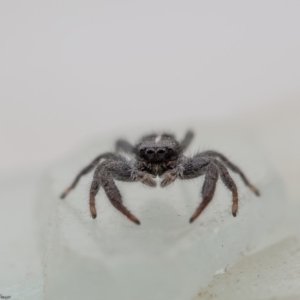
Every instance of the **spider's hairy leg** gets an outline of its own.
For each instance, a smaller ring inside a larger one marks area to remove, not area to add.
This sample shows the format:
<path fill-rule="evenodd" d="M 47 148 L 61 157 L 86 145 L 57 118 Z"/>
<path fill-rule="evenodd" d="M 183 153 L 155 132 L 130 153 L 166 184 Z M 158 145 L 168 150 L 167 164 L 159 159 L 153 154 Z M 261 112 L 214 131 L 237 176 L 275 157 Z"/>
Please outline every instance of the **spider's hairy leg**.
<path fill-rule="evenodd" d="M 185 158 L 182 163 L 182 171 L 179 175 L 179 179 L 193 179 L 205 174 L 205 180 L 202 189 L 202 201 L 197 209 L 190 219 L 191 224 L 202 212 L 210 202 L 212 200 L 215 190 L 219 174 L 218 169 L 211 158 L 207 157 L 201 157 L 197 155 L 190 158 Z"/>
<path fill-rule="evenodd" d="M 101 185 L 105 192 L 112 205 L 129 219 L 136 224 L 140 224 L 140 221 L 123 205 L 122 201 L 122 197 L 113 179 L 121 181 L 130 182 L 140 181 L 145 184 L 153 186 L 157 183 L 150 177 L 148 173 L 142 172 L 135 168 L 136 167 L 125 160 L 119 157 L 120 158 L 108 160 L 104 162 L 95 169 L 94 176 L 94 180 L 92 183 L 90 193 L 90 207 L 93 218 L 93 213 L 96 212 L 95 205 L 95 196 Z"/>
<path fill-rule="evenodd" d="M 134 146 L 127 141 L 122 139 L 120 139 L 116 141 L 115 147 L 117 152 L 120 152 L 120 150 L 125 151 L 123 152 L 127 153 L 131 154 L 135 152 L 135 150 Z"/>
<path fill-rule="evenodd" d="M 101 159 L 106 159 L 115 157 L 115 154 L 111 153 L 112 152 L 107 152 L 96 157 L 91 163 L 81 170 L 75 178 L 70 186 L 64 190 L 65 191 L 61 194 L 60 198 L 63 199 L 68 195 L 71 190 L 75 188 L 79 181 L 82 176 L 88 173 L 94 169 Z"/>
<path fill-rule="evenodd" d="M 232 208 L 232 215 L 235 217 L 237 213 L 238 209 L 238 192 L 237 187 L 234 181 L 229 174 L 224 164 L 216 160 L 215 163 L 217 165 L 220 175 L 221 179 L 225 185 L 232 193 L 232 201 L 233 199 Z"/>
<path fill-rule="evenodd" d="M 99 180 L 95 179 L 92 182 L 90 189 L 90 199 L 89 197 L 90 210 L 92 218 L 94 219 L 98 216 L 97 215 L 95 204 L 95 198 L 98 192 L 100 187 L 100 183 Z"/>
<path fill-rule="evenodd" d="M 182 151 L 184 151 L 187 149 L 190 144 L 194 136 L 194 133 L 193 132 L 189 130 L 186 134 L 182 141 L 181 140 L 181 145 Z"/>
<path fill-rule="evenodd" d="M 197 209 L 190 219 L 190 223 L 192 223 L 202 212 L 211 201 L 214 195 L 215 190 L 217 181 L 218 179 L 218 170 L 215 164 L 211 163 L 207 166 L 206 172 L 205 179 L 202 190 L 202 201 Z"/>
<path fill-rule="evenodd" d="M 113 178 L 107 174 L 106 174 L 102 176 L 101 180 L 101 184 L 103 187 L 108 198 L 114 207 L 122 213 L 130 220 L 135 223 L 139 225 L 140 221 L 123 205 L 122 201 L 122 197 L 119 191 L 114 182 Z"/>
<path fill-rule="evenodd" d="M 199 154 L 197 155 L 204 156 L 214 157 L 220 159 L 229 169 L 238 174 L 239 174 L 245 185 L 249 187 L 256 196 L 260 196 L 260 193 L 258 189 L 252 184 L 250 182 L 243 172 L 242 172 L 240 168 L 228 160 L 224 155 L 220 153 L 215 151 L 209 150 L 210 151 L 206 151 Z"/>

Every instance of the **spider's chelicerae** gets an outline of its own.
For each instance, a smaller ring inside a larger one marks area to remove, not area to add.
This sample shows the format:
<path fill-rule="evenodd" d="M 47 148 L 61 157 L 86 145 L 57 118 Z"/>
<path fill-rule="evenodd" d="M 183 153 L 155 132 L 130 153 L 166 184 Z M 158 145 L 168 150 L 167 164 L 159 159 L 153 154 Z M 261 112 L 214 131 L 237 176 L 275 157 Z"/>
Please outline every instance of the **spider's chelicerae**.
<path fill-rule="evenodd" d="M 165 187 L 177 179 L 192 179 L 205 174 L 205 178 L 202 190 L 202 201 L 190 219 L 190 223 L 194 221 L 211 201 L 215 191 L 217 181 L 219 176 L 225 185 L 232 193 L 232 215 L 236 216 L 238 208 L 238 191 L 235 183 L 229 174 L 227 168 L 240 175 L 244 183 L 259 197 L 259 192 L 257 188 L 251 184 L 240 168 L 233 164 L 222 154 L 215 151 L 207 151 L 199 153 L 189 158 L 183 154 L 191 142 L 194 136 L 193 132 L 188 131 L 181 142 L 177 141 L 173 135 L 169 134 L 154 134 L 145 136 L 141 140 L 135 147 L 125 140 L 118 140 L 116 143 L 116 151 L 104 153 L 95 158 L 90 164 L 80 171 L 71 185 L 62 193 L 61 198 L 65 198 L 72 189 L 74 189 L 82 175 L 86 174 L 95 168 L 93 179 L 90 189 L 90 209 L 93 219 L 97 216 L 95 204 L 95 197 L 102 186 L 108 198 L 114 207 L 136 224 L 140 224 L 140 222 L 124 205 L 122 201 L 122 197 L 116 185 L 114 180 L 129 182 L 140 182 L 151 187 L 156 187 L 156 181 L 152 180 L 158 176 L 162 179 L 160 185 L 161 187 Z M 124 156 L 122 152 L 131 155 L 131 160 Z"/>

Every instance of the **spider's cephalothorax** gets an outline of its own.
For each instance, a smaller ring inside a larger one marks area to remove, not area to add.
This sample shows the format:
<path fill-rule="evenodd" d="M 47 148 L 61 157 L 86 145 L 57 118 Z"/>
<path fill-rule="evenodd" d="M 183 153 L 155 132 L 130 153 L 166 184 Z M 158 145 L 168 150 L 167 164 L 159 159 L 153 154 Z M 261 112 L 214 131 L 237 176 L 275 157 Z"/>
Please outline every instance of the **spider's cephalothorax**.
<path fill-rule="evenodd" d="M 217 181 L 219 176 L 225 185 L 232 193 L 232 213 L 235 217 L 238 209 L 238 193 L 237 188 L 227 169 L 239 174 L 246 185 L 258 196 L 259 192 L 257 188 L 251 184 L 242 171 L 222 154 L 215 151 L 207 151 L 199 153 L 191 157 L 182 155 L 192 140 L 194 135 L 191 131 L 188 131 L 182 141 L 178 142 L 173 135 L 167 134 L 154 134 L 146 136 L 134 147 L 125 140 L 118 140 L 116 143 L 116 151 L 102 154 L 97 157 L 77 175 L 70 187 L 65 190 L 61 196 L 63 199 L 76 186 L 81 176 L 86 174 L 95 168 L 94 175 L 90 190 L 90 209 L 93 219 L 97 216 L 95 204 L 95 197 L 102 186 L 113 206 L 135 223 L 140 225 L 140 221 L 122 204 L 122 197 L 114 181 L 115 180 L 130 182 L 134 182 L 138 181 L 151 187 L 155 187 L 157 182 L 152 179 L 158 176 L 162 179 L 160 185 L 161 187 L 165 187 L 177 179 L 190 179 L 205 175 L 205 179 L 202 189 L 202 201 L 190 220 L 191 223 L 199 216 L 212 199 L 215 191 Z M 132 156 L 129 160 L 125 157 L 125 153 Z"/>
<path fill-rule="evenodd" d="M 166 172 L 166 171 L 174 168 L 178 159 L 178 157 L 182 155 L 182 151 L 180 145 L 174 138 L 172 135 L 162 134 L 164 135 L 152 135 L 144 137 L 142 141 L 136 146 L 136 156 L 138 163 L 138 168 L 151 174 L 156 176 L 160 176 Z"/>

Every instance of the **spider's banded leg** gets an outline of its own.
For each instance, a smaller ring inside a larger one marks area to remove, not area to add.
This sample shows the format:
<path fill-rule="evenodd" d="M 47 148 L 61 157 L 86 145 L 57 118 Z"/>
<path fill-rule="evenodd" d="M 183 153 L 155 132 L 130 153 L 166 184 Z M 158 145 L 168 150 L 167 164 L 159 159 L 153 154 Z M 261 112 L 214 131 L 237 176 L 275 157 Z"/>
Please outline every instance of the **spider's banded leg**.
<path fill-rule="evenodd" d="M 93 185 L 99 189 L 100 185 L 102 186 L 108 198 L 114 207 L 117 209 L 133 222 L 140 225 L 140 221 L 123 205 L 122 201 L 122 197 L 114 181 L 114 179 L 121 181 L 130 182 L 140 181 L 145 184 L 152 185 L 148 182 L 151 178 L 146 179 L 147 175 L 142 172 L 138 171 L 135 167 L 122 158 L 118 158 L 105 161 L 95 169 L 93 182 L 91 187 L 90 196 L 90 202 L 92 217 L 94 209 L 96 212 L 95 205 L 95 197 L 97 191 L 93 189 Z M 100 183 L 98 187 L 96 183 Z M 157 182 L 151 180 L 155 183 Z"/>
<path fill-rule="evenodd" d="M 135 223 L 139 225 L 140 221 L 123 205 L 122 201 L 122 197 L 117 187 L 114 182 L 113 178 L 111 176 L 107 175 L 103 175 L 101 179 L 101 184 L 103 187 L 108 198 L 114 207 L 127 217 L 130 220 Z"/>
<path fill-rule="evenodd" d="M 216 185 L 218 178 L 218 170 L 215 164 L 211 163 L 207 166 L 206 172 L 205 179 L 202 190 L 202 201 L 197 209 L 190 219 L 190 223 L 192 223 L 202 212 L 210 202 L 212 199 L 215 191 Z"/>
<path fill-rule="evenodd" d="M 115 145 L 116 151 L 119 152 L 121 150 L 125 152 L 130 154 L 134 153 L 135 149 L 133 145 L 132 145 L 128 142 L 125 140 L 120 139 L 119 141 L 118 139 Z"/>
<path fill-rule="evenodd" d="M 212 200 L 216 186 L 216 183 L 218 179 L 218 175 L 219 175 L 217 166 L 213 163 L 212 159 L 208 157 L 204 157 L 197 155 L 191 158 L 186 158 L 181 165 L 182 171 L 179 176 L 180 179 L 193 179 L 205 174 L 205 179 L 202 190 L 202 201 L 197 209 L 190 219 L 191 224 L 201 213 L 209 203 Z"/>
<path fill-rule="evenodd" d="M 94 219 L 98 216 L 97 215 L 95 204 L 95 198 L 98 192 L 100 187 L 100 183 L 99 180 L 95 180 L 95 178 L 92 182 L 90 189 L 90 199 L 89 197 L 90 210 L 92 218 Z"/>
<path fill-rule="evenodd" d="M 237 187 L 234 181 L 231 177 L 226 168 L 221 162 L 217 161 L 215 161 L 216 164 L 218 168 L 221 179 L 225 185 L 232 193 L 232 201 L 233 199 L 232 208 L 232 215 L 235 217 L 237 213 L 238 209 L 238 192 Z"/>
<path fill-rule="evenodd" d="M 71 185 L 61 194 L 60 198 L 62 199 L 66 197 L 72 189 L 74 189 L 78 183 L 81 177 L 86 174 L 93 170 L 97 164 L 98 164 L 101 159 L 105 159 L 112 158 L 116 157 L 115 154 L 108 152 L 109 153 L 105 153 L 98 156 L 88 165 L 78 173 Z"/>
<path fill-rule="evenodd" d="M 240 168 L 231 162 L 222 154 L 215 151 L 213 151 L 209 150 L 211 151 L 206 151 L 199 154 L 201 156 L 207 156 L 219 158 L 229 169 L 238 174 L 239 174 L 245 185 L 249 187 L 258 197 L 260 194 L 259 190 L 252 184 L 250 182 L 243 172 L 242 172 Z"/>
<path fill-rule="evenodd" d="M 186 149 L 190 144 L 194 136 L 194 133 L 192 131 L 188 131 L 185 136 L 181 142 L 181 145 L 182 151 L 185 151 Z"/>

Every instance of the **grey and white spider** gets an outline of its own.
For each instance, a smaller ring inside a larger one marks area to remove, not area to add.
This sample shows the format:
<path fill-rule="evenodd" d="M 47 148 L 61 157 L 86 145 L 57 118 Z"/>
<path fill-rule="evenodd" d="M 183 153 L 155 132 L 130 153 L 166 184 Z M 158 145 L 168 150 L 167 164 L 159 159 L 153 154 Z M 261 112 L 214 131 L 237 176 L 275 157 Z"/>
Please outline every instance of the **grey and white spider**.
<path fill-rule="evenodd" d="M 233 164 L 222 154 L 215 151 L 207 151 L 199 153 L 191 157 L 187 157 L 183 153 L 192 141 L 194 135 L 192 131 L 188 131 L 181 142 L 177 141 L 173 135 L 169 134 L 152 134 L 143 137 L 139 143 L 135 146 L 124 140 L 118 140 L 116 143 L 116 151 L 102 154 L 95 158 L 90 164 L 80 171 L 70 186 L 62 193 L 61 198 L 65 198 L 71 190 L 75 188 L 81 177 L 91 171 L 95 168 L 93 179 L 90 189 L 90 211 L 93 218 L 97 217 L 95 202 L 95 197 L 102 186 L 108 198 L 114 207 L 136 224 L 140 224 L 140 222 L 124 205 L 122 201 L 122 197 L 116 185 L 114 180 L 129 182 L 140 182 L 151 187 L 156 187 L 156 181 L 152 180 L 158 176 L 162 178 L 160 186 L 165 187 L 177 179 L 192 179 L 205 174 L 205 178 L 202 190 L 202 201 L 190 219 L 190 223 L 195 220 L 212 200 L 219 175 L 224 184 L 232 193 L 232 213 L 235 218 L 238 208 L 238 191 L 235 183 L 229 174 L 227 168 L 238 174 L 246 185 L 259 197 L 259 192 L 257 188 L 251 184 L 240 168 Z M 121 153 L 124 152 L 131 155 L 130 161 Z"/>

